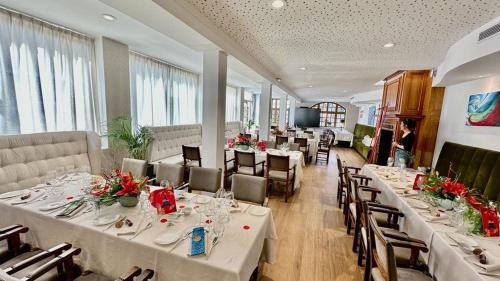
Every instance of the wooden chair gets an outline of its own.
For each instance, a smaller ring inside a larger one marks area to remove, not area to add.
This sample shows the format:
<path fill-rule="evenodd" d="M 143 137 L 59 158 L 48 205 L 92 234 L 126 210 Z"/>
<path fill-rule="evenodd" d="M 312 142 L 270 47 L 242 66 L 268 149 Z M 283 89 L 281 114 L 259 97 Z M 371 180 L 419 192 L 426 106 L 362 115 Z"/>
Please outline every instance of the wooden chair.
<path fill-rule="evenodd" d="M 251 175 L 256 176 L 264 176 L 264 165 L 265 161 L 260 161 L 262 162 L 256 163 L 255 152 L 246 152 L 235 150 L 235 172 L 239 174 Z"/>
<path fill-rule="evenodd" d="M 288 137 L 286 136 L 276 136 L 276 145 L 279 146 L 283 144 L 284 143 L 288 143 Z"/>
<path fill-rule="evenodd" d="M 234 155 L 231 159 L 228 159 L 228 155 L 227 155 L 230 150 L 226 149 L 224 151 L 224 170 L 223 174 L 224 180 L 224 188 L 228 189 L 230 185 L 230 181 L 231 177 L 236 171 L 235 159 Z"/>
<path fill-rule="evenodd" d="M 335 137 L 335 135 L 331 136 L 330 136 L 326 142 L 320 141 L 318 145 L 318 148 L 316 156 L 316 165 L 318 161 L 318 160 L 323 161 L 325 161 L 327 165 L 329 162 L 330 152 L 331 148 L 333 145 Z"/>
<path fill-rule="evenodd" d="M 407 236 L 396 233 L 391 233 L 378 226 L 377 221 L 373 214 L 369 214 L 368 218 L 369 231 L 368 231 L 370 259 L 367 259 L 367 264 L 366 269 L 365 280 L 384 281 L 398 281 L 409 280 L 432 281 L 433 279 L 418 269 L 418 259 L 420 252 L 429 252 L 424 242 Z M 408 258 L 411 262 L 410 268 L 402 268 L 397 266 L 397 261 L 395 252 L 397 248 L 408 249 L 410 254 Z"/>
<path fill-rule="evenodd" d="M 239 174 L 234 174 L 232 184 L 232 189 L 235 199 L 250 202 L 264 206 L 266 203 L 266 179 L 261 177 L 252 176 Z"/>
<path fill-rule="evenodd" d="M 277 147 L 276 142 L 274 141 L 266 141 L 266 148 L 276 149 Z"/>
<path fill-rule="evenodd" d="M 168 180 L 170 184 L 176 188 L 181 187 L 184 182 L 184 173 L 185 167 L 181 165 L 177 164 L 159 163 L 156 175 L 156 179 L 157 183 L 159 183 L 163 180 Z"/>
<path fill-rule="evenodd" d="M 287 133 L 289 137 L 295 137 L 296 135 L 296 130 L 294 129 L 287 129 Z"/>
<path fill-rule="evenodd" d="M 300 151 L 300 145 L 297 143 L 290 143 L 288 147 L 289 151 Z"/>
<path fill-rule="evenodd" d="M 6 241 L 7 244 L 6 247 L 0 247 L 0 264 L 20 254 L 29 250 L 30 246 L 27 244 L 23 244 L 21 240 L 21 234 L 28 232 L 28 228 L 21 225 L 12 225 L 0 229 L 0 241 Z"/>
<path fill-rule="evenodd" d="M 310 161 L 309 154 L 310 148 L 310 144 L 308 144 L 308 139 L 306 138 L 299 138 L 295 137 L 294 139 L 294 143 L 299 144 L 299 149 L 302 153 L 303 152 L 306 162 L 308 162 Z"/>
<path fill-rule="evenodd" d="M 337 199 L 339 204 L 339 208 L 342 208 L 342 205 L 345 204 L 346 198 L 346 192 L 347 188 L 346 183 L 346 176 L 344 173 L 344 167 L 347 167 L 352 177 L 362 179 L 364 184 L 367 185 L 371 178 L 364 176 L 359 174 L 361 168 L 349 166 L 344 165 L 339 155 L 337 153 L 336 158 L 339 177 L 338 175 L 338 182 Z M 345 216 L 347 208 L 343 208 Z"/>
<path fill-rule="evenodd" d="M 131 172 L 134 177 L 142 177 L 146 176 L 147 172 L 147 168 L 148 164 L 147 161 L 143 160 L 128 158 L 124 158 L 122 161 L 122 167 L 121 169 L 123 173 L 127 173 Z"/>
<path fill-rule="evenodd" d="M 188 192 L 197 191 L 209 192 L 215 194 L 219 189 L 221 184 L 221 180 L 222 170 L 220 169 L 209 168 L 197 167 L 191 167 L 188 185 Z"/>
<path fill-rule="evenodd" d="M 292 167 L 290 167 L 290 156 L 284 156 L 274 155 L 267 153 L 267 158 L 266 181 L 266 185 L 269 189 L 267 194 L 270 194 L 272 190 L 270 187 L 270 184 L 274 184 L 276 182 L 285 182 L 285 202 L 287 202 L 291 191 L 292 196 L 294 194 L 295 172 L 295 165 Z"/>
<path fill-rule="evenodd" d="M 195 166 L 202 167 L 200 147 L 194 147 L 182 145 L 183 162 L 184 166 Z"/>

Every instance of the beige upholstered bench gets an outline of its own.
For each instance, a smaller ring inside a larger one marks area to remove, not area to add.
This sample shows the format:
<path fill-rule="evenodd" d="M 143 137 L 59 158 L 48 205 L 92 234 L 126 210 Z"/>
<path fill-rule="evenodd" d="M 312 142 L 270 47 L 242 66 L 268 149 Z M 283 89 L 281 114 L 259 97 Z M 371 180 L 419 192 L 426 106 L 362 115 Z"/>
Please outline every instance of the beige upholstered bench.
<path fill-rule="evenodd" d="M 0 193 L 32 187 L 46 181 L 49 173 L 59 167 L 67 168 L 72 167 L 75 171 L 88 172 L 94 174 L 100 174 L 101 170 L 101 146 L 99 137 L 95 132 L 75 131 L 63 132 L 0 136 Z"/>

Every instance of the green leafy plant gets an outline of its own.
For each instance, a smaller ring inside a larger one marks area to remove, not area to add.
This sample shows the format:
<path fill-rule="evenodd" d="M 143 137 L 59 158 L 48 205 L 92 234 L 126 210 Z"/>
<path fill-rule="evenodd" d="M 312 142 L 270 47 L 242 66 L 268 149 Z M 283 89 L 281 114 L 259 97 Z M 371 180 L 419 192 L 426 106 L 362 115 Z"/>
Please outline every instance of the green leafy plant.
<path fill-rule="evenodd" d="M 109 131 L 108 135 L 112 140 L 120 142 L 125 144 L 132 158 L 137 159 L 146 160 L 146 155 L 149 147 L 154 139 L 152 131 L 148 128 L 141 126 L 139 126 L 134 130 L 131 123 L 132 123 L 130 118 L 123 117 L 115 119 L 109 126 Z"/>
<path fill-rule="evenodd" d="M 251 120 L 248 120 L 247 124 L 247 128 L 250 130 L 254 124 L 255 124 L 253 120 L 249 119 Z"/>
<path fill-rule="evenodd" d="M 471 224 L 471 233 L 476 234 L 483 234 L 482 216 L 480 212 L 471 207 L 467 207 L 467 208 L 464 213 L 464 218 L 465 220 L 470 222 Z"/>

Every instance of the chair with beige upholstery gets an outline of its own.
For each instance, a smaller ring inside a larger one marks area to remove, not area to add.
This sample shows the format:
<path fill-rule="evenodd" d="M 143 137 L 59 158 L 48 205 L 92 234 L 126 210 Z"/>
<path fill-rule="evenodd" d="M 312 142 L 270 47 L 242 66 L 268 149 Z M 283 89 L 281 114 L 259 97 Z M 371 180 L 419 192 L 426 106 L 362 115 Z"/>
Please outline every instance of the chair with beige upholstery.
<path fill-rule="evenodd" d="M 266 145 L 266 148 L 275 149 L 277 148 L 276 142 L 274 141 L 265 141 Z"/>
<path fill-rule="evenodd" d="M 143 160 L 128 158 L 124 158 L 122 162 L 122 167 L 121 169 L 123 173 L 127 173 L 131 172 L 134 177 L 142 177 L 146 176 L 147 172 L 147 165 L 148 167 L 147 161 Z"/>
<path fill-rule="evenodd" d="M 279 146 L 283 144 L 284 143 L 288 143 L 288 137 L 286 136 L 276 136 L 276 145 Z"/>
<path fill-rule="evenodd" d="M 102 158 L 100 139 L 95 132 L 75 131 L 71 132 L 61 132 L 15 135 L 8 135 L 0 136 L 0 193 L 32 187 L 38 184 L 43 183 L 50 179 L 51 172 L 58 168 L 62 167 L 66 172 L 86 172 L 94 174 L 101 174 L 101 156 Z"/>
<path fill-rule="evenodd" d="M 405 280 L 420 281 L 432 281 L 433 279 L 421 271 L 415 269 L 419 267 L 417 263 L 420 252 L 425 253 L 429 251 L 424 242 L 412 238 L 405 235 L 393 234 L 389 231 L 383 231 L 385 230 L 377 225 L 377 220 L 373 215 L 369 215 L 369 230 L 368 237 L 370 245 L 369 248 L 371 258 L 366 260 L 369 262 L 366 268 L 369 274 L 365 274 L 365 280 L 370 280 L 370 276 L 375 281 L 401 281 Z M 397 266 L 396 251 L 398 248 L 407 249 L 409 254 L 408 259 L 412 262 L 409 268 L 402 268 Z"/>
<path fill-rule="evenodd" d="M 284 156 L 274 155 L 267 153 L 267 158 L 266 165 L 267 163 L 266 176 L 266 187 L 268 187 L 269 189 L 268 193 L 271 194 L 272 190 L 271 186 L 275 183 L 284 183 L 285 187 L 285 202 L 287 202 L 291 192 L 292 196 L 294 193 L 295 171 L 295 165 L 292 167 L 290 167 L 290 156 Z"/>
<path fill-rule="evenodd" d="M 294 143 L 298 144 L 299 145 L 299 149 L 304 155 L 306 162 L 309 162 L 310 159 L 309 154 L 310 148 L 310 144 L 308 144 L 308 139 L 306 138 L 300 138 L 296 137 L 295 139 L 294 137 Z"/>
<path fill-rule="evenodd" d="M 265 161 L 260 161 L 262 162 L 256 163 L 255 152 L 246 152 L 235 150 L 235 169 L 236 173 L 241 174 L 257 176 L 264 176 L 264 165 Z"/>
<path fill-rule="evenodd" d="M 296 135 L 296 130 L 294 129 L 287 129 L 287 133 L 289 137 L 295 137 Z"/>
<path fill-rule="evenodd" d="M 288 147 L 289 151 L 300 151 L 300 145 L 297 143 L 290 143 Z"/>
<path fill-rule="evenodd" d="M 266 199 L 266 178 L 253 176 L 247 175 L 237 174 L 233 176 L 232 183 L 232 190 L 234 194 L 235 199 L 254 203 L 262 205 L 265 205 Z"/>
<path fill-rule="evenodd" d="M 182 185 L 184 181 L 184 171 L 185 167 L 179 164 L 175 164 L 159 163 L 156 175 L 156 179 L 157 183 L 159 183 L 163 180 L 168 180 L 170 184 L 176 188 Z"/>
<path fill-rule="evenodd" d="M 206 192 L 215 193 L 219 190 L 221 183 L 222 170 L 220 169 L 209 168 L 197 167 L 191 167 L 190 172 L 188 187 L 188 192 L 197 191 L 201 191 Z"/>
<path fill-rule="evenodd" d="M 194 147 L 190 146 L 182 145 L 183 164 L 187 167 L 195 166 L 202 167 L 200 146 Z"/>

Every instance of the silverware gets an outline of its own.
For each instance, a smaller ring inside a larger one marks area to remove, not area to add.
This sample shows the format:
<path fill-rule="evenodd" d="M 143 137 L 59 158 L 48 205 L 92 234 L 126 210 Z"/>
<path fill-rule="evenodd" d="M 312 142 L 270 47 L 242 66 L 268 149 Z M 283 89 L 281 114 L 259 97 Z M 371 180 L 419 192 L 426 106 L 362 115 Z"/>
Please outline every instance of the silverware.
<path fill-rule="evenodd" d="M 179 244 L 183 241 L 187 239 L 192 233 L 192 231 L 190 231 L 186 233 L 183 237 L 179 239 L 169 251 L 170 252 L 171 252 L 175 249 L 176 249 Z"/>
<path fill-rule="evenodd" d="M 212 252 L 213 248 L 216 248 L 214 247 L 218 244 L 219 240 L 219 237 L 217 236 L 216 235 L 212 241 L 212 244 L 209 251 L 208 256 L 210 256 Z"/>
<path fill-rule="evenodd" d="M 142 224 L 144 218 L 141 218 L 141 219 L 138 224 L 136 229 L 134 230 L 136 231 L 124 232 L 118 233 L 115 235 L 120 236 L 133 235 L 137 233 L 139 230 Z"/>
<path fill-rule="evenodd" d="M 153 226 L 152 222 L 149 222 L 145 227 L 138 231 L 131 237 L 128 239 L 131 240 L 139 235 L 145 231 L 149 229 Z"/>
<path fill-rule="evenodd" d="M 126 218 L 126 216 L 121 216 L 121 218 L 115 222 L 111 223 L 105 227 L 102 231 L 104 232 L 109 229 L 114 225 L 119 222 L 124 221 Z"/>

